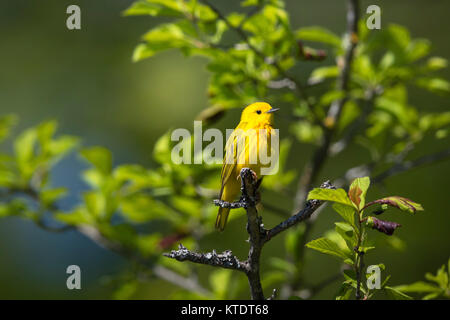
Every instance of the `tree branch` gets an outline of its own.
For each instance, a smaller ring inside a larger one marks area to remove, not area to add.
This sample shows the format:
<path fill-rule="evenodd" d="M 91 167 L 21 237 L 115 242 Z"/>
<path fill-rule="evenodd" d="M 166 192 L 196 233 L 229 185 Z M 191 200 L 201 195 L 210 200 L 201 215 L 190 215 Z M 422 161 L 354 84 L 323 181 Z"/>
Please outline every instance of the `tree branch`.
<path fill-rule="evenodd" d="M 164 256 L 181 261 L 188 261 L 196 263 L 231 269 L 244 272 L 247 276 L 249 283 L 252 300 L 260 300 L 264 298 L 260 277 L 260 258 L 263 246 L 274 237 L 289 228 L 309 218 L 321 205 L 323 201 L 315 200 L 311 200 L 306 203 L 305 208 L 273 228 L 268 230 L 263 228 L 262 220 L 257 211 L 256 206 L 259 199 L 259 195 L 257 191 L 259 184 L 250 169 L 245 168 L 240 171 L 241 183 L 241 197 L 239 201 L 230 203 L 225 201 L 215 200 L 214 205 L 229 208 L 245 208 L 247 212 L 247 231 L 250 237 L 249 240 L 250 246 L 247 260 L 242 262 L 228 250 L 218 255 L 215 251 L 207 253 L 198 253 L 190 251 L 181 244 L 178 250 L 174 250 L 169 253 L 165 253 Z M 323 188 L 335 188 L 327 181 L 320 186 Z M 275 297 L 274 292 L 269 299 Z"/>
<path fill-rule="evenodd" d="M 246 208 L 248 221 L 247 224 L 247 230 L 250 237 L 249 241 L 250 245 L 247 262 L 248 266 L 247 276 L 251 290 L 251 296 L 252 300 L 265 300 L 260 279 L 260 257 L 263 245 L 263 235 L 261 234 L 262 222 L 261 217 L 259 217 L 256 207 L 257 191 L 257 182 L 250 169 L 243 168 L 240 173 L 242 186 L 241 190 L 243 198 L 247 200 L 251 205 Z"/>
<path fill-rule="evenodd" d="M 266 231 L 264 241 L 265 243 L 280 233 L 293 226 L 311 217 L 311 216 L 324 202 L 317 200 L 308 200 L 305 205 L 303 209 L 296 214 L 287 219 L 271 229 Z M 330 189 L 336 189 L 329 181 L 325 181 L 320 187 Z"/>
<path fill-rule="evenodd" d="M 246 272 L 248 271 L 248 266 L 246 262 L 241 262 L 233 255 L 231 250 L 227 250 L 220 254 L 217 254 L 215 250 L 211 252 L 205 253 L 198 253 L 189 251 L 188 249 L 181 244 L 179 244 L 179 250 L 173 250 L 169 253 L 163 253 L 164 256 L 180 261 L 189 261 L 195 263 L 230 269 Z"/>

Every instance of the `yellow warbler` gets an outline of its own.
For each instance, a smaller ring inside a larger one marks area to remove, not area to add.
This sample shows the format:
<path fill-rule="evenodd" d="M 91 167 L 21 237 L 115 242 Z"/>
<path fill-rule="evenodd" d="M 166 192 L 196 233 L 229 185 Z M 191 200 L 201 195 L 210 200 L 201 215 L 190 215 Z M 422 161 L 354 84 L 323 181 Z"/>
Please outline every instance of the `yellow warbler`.
<path fill-rule="evenodd" d="M 256 102 L 246 107 L 242 112 L 240 122 L 228 139 L 225 148 L 225 155 L 221 175 L 221 188 L 219 198 L 224 201 L 233 202 L 240 192 L 240 172 L 242 168 L 248 167 L 258 175 L 260 174 L 261 170 L 267 163 L 261 161 L 260 155 L 264 152 L 272 152 L 271 145 L 271 137 L 275 132 L 272 127 L 273 119 L 273 112 L 279 110 L 271 107 L 268 103 L 262 102 Z M 215 226 L 218 230 L 223 231 L 227 222 L 230 208 L 219 208 Z"/>

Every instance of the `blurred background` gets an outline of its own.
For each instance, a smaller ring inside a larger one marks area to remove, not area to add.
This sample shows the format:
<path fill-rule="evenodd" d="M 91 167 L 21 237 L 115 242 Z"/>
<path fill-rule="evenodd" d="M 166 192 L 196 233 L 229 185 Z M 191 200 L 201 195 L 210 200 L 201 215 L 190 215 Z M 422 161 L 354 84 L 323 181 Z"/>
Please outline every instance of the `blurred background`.
<path fill-rule="evenodd" d="M 203 59 L 196 57 L 187 59 L 177 52 L 170 51 L 138 63 L 132 63 L 131 55 L 142 34 L 162 20 L 150 17 L 123 17 L 122 13 L 133 0 L 57 0 L 3 0 L 0 4 L 0 100 L 0 114 L 14 113 L 20 117 L 19 130 L 47 119 L 57 119 L 65 134 L 80 136 L 85 146 L 102 145 L 113 151 L 115 164 L 136 163 L 153 166 L 151 155 L 155 140 L 169 129 L 182 127 L 192 131 L 194 117 L 207 106 L 206 88 L 208 77 Z M 0 220 L 0 299 L 27 298 L 55 299 L 111 298 L 111 289 L 108 279 L 127 268 L 127 262 L 118 255 L 99 247 L 78 233 L 53 234 L 40 230 L 30 222 L 10 218 Z M 395 220 L 403 225 L 397 235 L 405 241 L 406 249 L 399 252 L 382 246 L 368 259 L 367 264 L 383 261 L 392 275 L 392 285 L 409 283 L 422 279 L 425 272 L 433 272 L 448 260 L 450 250 L 448 182 L 450 163 L 445 161 L 390 178 L 383 187 L 375 187 L 370 190 L 369 199 L 388 194 L 403 195 L 423 204 L 426 211 L 415 216 L 398 214 Z M 375 3 L 382 8 L 382 28 L 389 23 L 401 24 L 409 29 L 413 37 L 428 38 L 433 44 L 433 54 L 450 59 L 449 21 L 450 2 L 443 0 L 426 1 L 416 0 L 378 1 L 362 1 L 361 9 Z M 345 28 L 345 1 L 327 0 L 310 1 L 286 0 L 293 27 L 321 25 L 341 35 Z M 80 192 L 86 187 L 78 176 L 84 165 L 77 156 L 71 156 L 56 166 L 53 184 L 70 187 L 71 194 L 61 205 L 68 208 L 78 201 Z M 235 254 L 242 257 L 246 255 L 244 221 L 243 217 L 233 221 L 226 233 L 213 235 L 204 240 L 206 250 L 214 248 L 221 252 L 226 249 L 221 243 L 230 241 L 233 235 L 240 247 L 232 248 Z M 307 250 L 307 274 L 312 283 L 328 277 L 340 265 L 329 257 Z M 416 89 L 410 93 L 409 102 L 420 109 L 429 108 L 437 111 L 448 110 L 449 100 Z M 142 286 L 134 298 L 166 299 L 176 288 L 161 281 L 154 281 Z M 359 162 L 350 148 L 322 173 L 323 178 L 333 179 L 352 164 Z M 80 265 L 82 273 L 82 290 L 67 291 L 65 269 L 72 264 Z M 82 30 L 69 31 L 66 27 L 66 7 L 71 4 L 80 5 L 82 13 Z M 293 147 L 289 167 L 301 169 L 313 148 L 296 143 Z M 313 230 L 312 239 L 317 237 L 333 226 L 336 216 L 328 207 L 320 216 Z M 413 151 L 412 157 L 443 149 L 448 139 L 432 140 Z M 237 121 L 240 110 L 231 110 L 218 124 L 219 128 L 232 128 Z M 213 1 L 226 12 L 239 9 L 239 0 Z M 284 241 L 272 241 L 265 249 L 263 257 L 276 254 Z M 267 216 L 264 223 L 269 226 L 280 220 L 275 216 Z M 335 287 L 320 294 L 317 298 L 329 298 Z M 450 72 L 447 68 L 441 76 L 450 79 Z M 276 124 L 283 134 L 283 119 Z M 309 70 L 306 74 L 297 76 L 306 80 Z"/>

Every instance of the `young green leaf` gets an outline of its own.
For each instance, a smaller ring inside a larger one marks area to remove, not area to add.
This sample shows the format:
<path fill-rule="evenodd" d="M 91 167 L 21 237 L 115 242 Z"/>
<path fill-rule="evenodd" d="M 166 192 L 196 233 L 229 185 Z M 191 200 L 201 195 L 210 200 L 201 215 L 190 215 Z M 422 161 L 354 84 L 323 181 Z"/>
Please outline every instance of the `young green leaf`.
<path fill-rule="evenodd" d="M 389 286 L 385 286 L 384 289 L 383 289 L 390 298 L 396 300 L 412 300 L 412 297 L 409 296 L 398 290 L 394 288 Z"/>
<path fill-rule="evenodd" d="M 67 189 L 63 187 L 59 187 L 61 188 L 56 188 L 52 189 L 44 190 L 40 192 L 39 196 L 43 204 L 47 206 L 51 206 L 52 204 L 67 193 Z"/>
<path fill-rule="evenodd" d="M 345 241 L 349 250 L 351 251 L 357 244 L 357 239 L 356 234 L 352 226 L 349 224 L 345 222 L 337 222 L 335 223 L 336 227 L 335 230 Z"/>
<path fill-rule="evenodd" d="M 343 204 L 349 206 L 353 206 L 344 189 L 333 189 L 315 188 L 309 192 L 307 200 L 315 199 L 317 200 L 330 201 Z"/>
<path fill-rule="evenodd" d="M 306 246 L 310 248 L 325 254 L 332 255 L 343 259 L 347 259 L 348 257 L 345 251 L 344 251 L 334 242 L 326 238 L 321 238 L 313 240 L 306 244 Z"/>
<path fill-rule="evenodd" d="M 336 34 L 325 28 L 317 26 L 310 27 L 305 27 L 298 30 L 295 33 L 297 39 L 310 41 L 321 42 L 329 44 L 338 49 L 341 47 L 341 40 Z"/>
<path fill-rule="evenodd" d="M 396 286 L 395 289 L 402 292 L 407 293 L 438 293 L 442 291 L 442 289 L 435 285 L 422 281 L 418 281 L 416 282 L 408 285 L 404 285 Z"/>
<path fill-rule="evenodd" d="M 99 146 L 94 147 L 86 148 L 80 151 L 83 158 L 84 158 L 94 166 L 98 170 L 103 174 L 107 175 L 111 173 L 112 167 L 112 156 L 111 152 L 107 149 Z"/>
<path fill-rule="evenodd" d="M 351 207 L 347 205 L 344 205 L 340 203 L 334 203 L 332 207 L 342 218 L 352 226 L 355 231 L 358 230 L 355 220 L 356 211 L 354 207 Z"/>
<path fill-rule="evenodd" d="M 183 8 L 180 2 L 172 0 L 159 0 L 155 1 L 149 0 L 141 0 L 133 3 L 123 14 L 128 16 L 135 15 L 139 15 L 162 16 L 179 17 L 183 16 Z"/>

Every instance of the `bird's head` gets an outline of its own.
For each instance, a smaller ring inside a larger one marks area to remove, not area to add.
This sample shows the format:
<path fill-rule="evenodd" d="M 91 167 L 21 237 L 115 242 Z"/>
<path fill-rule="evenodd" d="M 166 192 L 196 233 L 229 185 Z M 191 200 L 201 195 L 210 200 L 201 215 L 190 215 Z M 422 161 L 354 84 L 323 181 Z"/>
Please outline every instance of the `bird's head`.
<path fill-rule="evenodd" d="M 242 112 L 241 118 L 241 122 L 245 122 L 264 125 L 265 124 L 273 124 L 273 112 L 274 112 L 280 109 L 276 108 L 272 108 L 268 103 L 262 102 L 257 102 L 252 104 L 251 104 L 245 108 Z"/>

